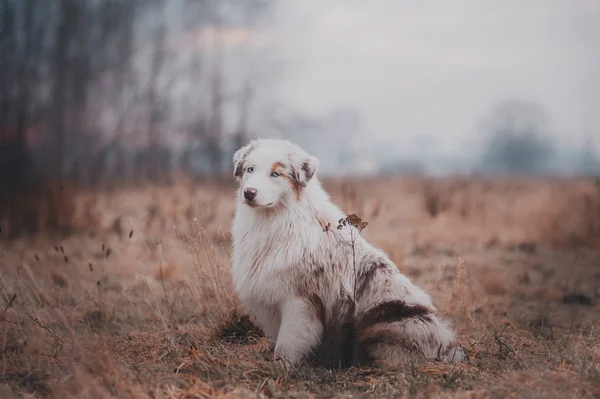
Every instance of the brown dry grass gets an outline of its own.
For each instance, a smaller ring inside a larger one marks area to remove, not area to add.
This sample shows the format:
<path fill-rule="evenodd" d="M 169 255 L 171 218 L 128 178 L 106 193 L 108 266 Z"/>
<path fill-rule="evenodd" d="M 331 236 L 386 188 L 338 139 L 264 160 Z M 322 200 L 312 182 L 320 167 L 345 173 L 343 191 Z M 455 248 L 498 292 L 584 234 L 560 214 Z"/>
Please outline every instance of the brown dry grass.
<path fill-rule="evenodd" d="M 600 233 L 600 187 L 589 181 L 446 179 L 440 180 L 388 179 L 352 182 L 335 180 L 326 184 L 335 199 L 347 212 L 356 212 L 371 224 L 362 234 L 392 256 L 401 270 L 431 293 L 440 310 L 453 319 L 462 343 L 469 349 L 469 360 L 462 364 L 426 362 L 393 370 L 358 368 L 336 371 L 305 367 L 287 372 L 271 361 L 272 352 L 266 340 L 243 313 L 233 293 L 229 273 L 230 224 L 233 216 L 233 189 L 214 186 L 196 187 L 182 180 L 170 187 L 148 187 L 113 190 L 101 194 L 81 193 L 77 200 L 77 223 L 94 214 L 91 232 L 63 238 L 42 235 L 0 245 L 0 397 L 104 398 L 305 397 L 349 397 L 354 396 L 448 398 L 519 397 L 591 398 L 600 396 Z"/>

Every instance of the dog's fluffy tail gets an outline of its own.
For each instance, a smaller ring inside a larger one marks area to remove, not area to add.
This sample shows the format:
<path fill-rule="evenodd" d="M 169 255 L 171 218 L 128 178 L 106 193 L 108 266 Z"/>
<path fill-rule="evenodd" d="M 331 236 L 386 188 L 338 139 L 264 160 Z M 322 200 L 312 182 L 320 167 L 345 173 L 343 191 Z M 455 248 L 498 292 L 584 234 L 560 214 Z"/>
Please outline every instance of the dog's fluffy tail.
<path fill-rule="evenodd" d="M 462 361 L 466 355 L 463 349 L 457 346 L 456 338 L 447 320 L 441 319 L 431 310 L 419 305 L 409 305 L 401 301 L 389 301 L 375 306 L 357 317 L 355 323 L 355 332 L 357 348 L 355 362 L 362 364 L 374 362 L 394 366 L 410 361 L 423 360 L 439 360 Z"/>

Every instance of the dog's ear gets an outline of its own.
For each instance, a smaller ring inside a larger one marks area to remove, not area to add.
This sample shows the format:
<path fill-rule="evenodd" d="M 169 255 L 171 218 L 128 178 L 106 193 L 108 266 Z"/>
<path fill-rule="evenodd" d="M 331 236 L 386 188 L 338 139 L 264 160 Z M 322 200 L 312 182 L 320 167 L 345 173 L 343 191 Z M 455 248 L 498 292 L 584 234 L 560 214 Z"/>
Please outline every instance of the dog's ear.
<path fill-rule="evenodd" d="M 316 173 L 320 163 L 318 158 L 305 154 L 304 155 L 292 156 L 292 169 L 293 177 L 299 185 L 304 187 L 313 177 Z"/>
<path fill-rule="evenodd" d="M 233 176 L 239 181 L 243 175 L 244 165 L 244 161 L 248 154 L 254 149 L 255 145 L 255 141 L 251 141 L 250 143 L 236 151 L 233 157 L 234 171 Z"/>

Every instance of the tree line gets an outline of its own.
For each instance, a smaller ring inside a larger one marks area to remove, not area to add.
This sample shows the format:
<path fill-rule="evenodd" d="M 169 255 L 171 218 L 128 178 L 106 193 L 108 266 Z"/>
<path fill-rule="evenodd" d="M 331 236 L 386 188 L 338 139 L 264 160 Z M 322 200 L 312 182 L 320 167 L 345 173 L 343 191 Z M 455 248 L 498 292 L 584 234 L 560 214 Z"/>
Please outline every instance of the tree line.
<path fill-rule="evenodd" d="M 132 181 L 139 179 L 163 181 L 174 168 L 193 169 L 197 174 L 218 175 L 229 165 L 228 160 L 235 146 L 247 140 L 249 110 L 256 92 L 256 83 L 251 73 L 227 75 L 232 38 L 243 39 L 258 30 L 258 25 L 268 8 L 268 2 L 260 0 L 5 0 L 0 3 L 0 222 L 13 218 L 17 230 L 27 230 L 24 214 L 35 213 L 40 204 L 33 204 L 23 211 L 24 199 L 45 198 L 50 183 L 78 187 L 93 187 L 106 180 Z M 174 152 L 172 143 L 179 143 L 178 151 Z M 226 116 L 235 122 L 226 125 Z"/>
<path fill-rule="evenodd" d="M 241 81 L 233 94 L 225 76 L 223 32 L 252 30 L 267 4 L 261 1 L 167 0 L 4 0 L 0 6 L 0 156 L 2 184 L 12 184 L 24 178 L 23 173 L 35 172 L 80 184 L 92 184 L 112 174 L 138 176 L 155 180 L 161 178 L 177 162 L 188 169 L 194 157 L 206 158 L 208 172 L 219 173 L 225 165 L 223 158 L 231 140 L 244 141 L 248 131 L 244 121 L 252 94 L 252 81 Z M 235 131 L 224 131 L 223 108 L 237 106 L 238 121 Z M 189 144 L 181 151 L 183 155 L 174 160 L 168 143 L 175 139 Z"/>

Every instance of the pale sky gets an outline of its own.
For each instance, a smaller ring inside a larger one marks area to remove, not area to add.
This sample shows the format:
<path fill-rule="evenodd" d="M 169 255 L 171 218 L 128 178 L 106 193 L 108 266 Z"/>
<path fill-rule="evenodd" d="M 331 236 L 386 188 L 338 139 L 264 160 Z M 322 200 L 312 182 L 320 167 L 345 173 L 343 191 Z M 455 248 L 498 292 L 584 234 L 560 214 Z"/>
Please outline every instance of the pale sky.
<path fill-rule="evenodd" d="M 277 3 L 271 37 L 275 37 L 278 57 L 284 61 L 275 89 L 282 100 L 302 112 L 318 115 L 326 113 L 334 107 L 347 105 L 356 107 L 363 116 L 363 133 L 398 147 L 400 153 L 420 136 L 432 136 L 440 149 L 452 153 L 465 150 L 465 141 L 474 137 L 478 121 L 498 102 L 512 98 L 539 103 L 549 112 L 551 131 L 564 142 L 582 142 L 586 136 L 596 137 L 595 144 L 600 155 L 600 0 L 306 0 L 282 0 Z"/>

